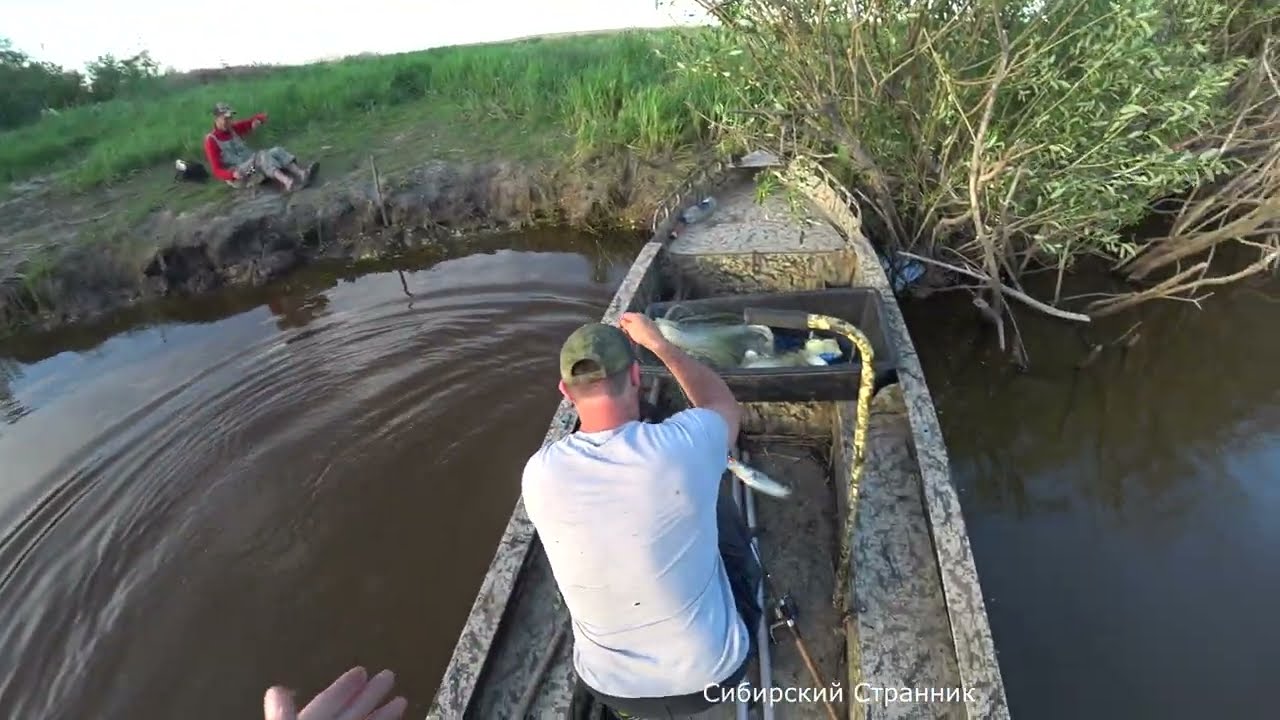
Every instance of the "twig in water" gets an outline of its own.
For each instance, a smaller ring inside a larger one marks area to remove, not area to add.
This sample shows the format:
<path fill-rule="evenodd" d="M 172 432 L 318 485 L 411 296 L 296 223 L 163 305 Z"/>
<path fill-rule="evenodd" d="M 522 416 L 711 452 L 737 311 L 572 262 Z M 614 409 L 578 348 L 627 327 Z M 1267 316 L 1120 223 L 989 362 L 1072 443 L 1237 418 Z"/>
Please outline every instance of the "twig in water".
<path fill-rule="evenodd" d="M 1095 344 L 1092 347 L 1088 355 L 1076 365 L 1076 369 L 1083 369 L 1094 363 L 1100 355 L 1104 346 L 1100 344 Z"/>
<path fill-rule="evenodd" d="M 1029 369 L 1029 356 L 1018 325 L 1016 321 L 1015 313 L 1011 310 L 1007 313 L 1015 332 L 1014 339 L 1014 343 L 1011 348 L 1015 361 L 1018 365 L 1019 369 L 1024 372 Z"/>
<path fill-rule="evenodd" d="M 1138 321 L 1125 332 L 1111 343 L 1113 345 L 1119 345 L 1124 342 L 1131 337 L 1142 323 L 1142 321 Z M 1134 335 L 1133 339 L 1126 343 L 1126 347 L 1132 347 L 1136 342 L 1140 335 Z"/>
<path fill-rule="evenodd" d="M 1003 285 L 999 286 L 1003 293 L 1029 306 L 1046 314 L 1063 319 L 1086 323 L 1091 323 L 1091 318 L 1087 315 L 1059 309 L 1046 304 L 1008 286 Z M 927 257 L 904 251 L 899 251 L 899 255 L 937 266 L 979 280 L 987 280 L 983 275 L 974 271 Z"/>
<path fill-rule="evenodd" d="M 998 347 L 1003 352 L 1006 348 L 1004 325 L 1002 318 L 992 306 L 982 298 L 975 295 L 972 301 L 973 305 L 978 309 L 980 313 L 996 327 L 998 336 Z"/>

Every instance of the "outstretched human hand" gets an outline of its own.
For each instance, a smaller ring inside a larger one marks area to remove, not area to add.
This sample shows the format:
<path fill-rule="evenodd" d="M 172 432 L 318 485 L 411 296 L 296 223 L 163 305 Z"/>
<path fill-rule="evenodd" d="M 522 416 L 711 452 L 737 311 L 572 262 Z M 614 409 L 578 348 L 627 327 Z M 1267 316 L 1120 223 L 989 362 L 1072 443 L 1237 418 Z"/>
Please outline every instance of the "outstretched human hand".
<path fill-rule="evenodd" d="M 400 720 L 407 706 L 405 698 L 397 696 L 385 704 L 379 705 L 394 685 L 395 675 L 389 670 L 384 670 L 370 679 L 363 667 L 356 667 L 347 671 L 312 699 L 299 713 L 296 709 L 292 693 L 281 686 L 274 686 L 268 689 L 264 697 L 264 720 Z"/>
<path fill-rule="evenodd" d="M 651 351 L 665 344 L 666 340 L 654 321 L 642 313 L 626 312 L 619 317 L 619 326 L 635 343 Z"/>

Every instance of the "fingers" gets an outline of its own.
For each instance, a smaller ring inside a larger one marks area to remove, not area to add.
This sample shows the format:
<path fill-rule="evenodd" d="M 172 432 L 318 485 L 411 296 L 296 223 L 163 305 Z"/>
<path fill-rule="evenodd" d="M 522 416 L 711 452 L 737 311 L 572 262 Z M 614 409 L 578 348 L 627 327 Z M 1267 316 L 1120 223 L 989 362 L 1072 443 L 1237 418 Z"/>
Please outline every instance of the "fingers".
<path fill-rule="evenodd" d="M 400 720 L 407 707 L 407 699 L 398 696 L 379 708 L 380 703 L 391 692 L 396 676 L 389 670 L 385 670 L 369 679 L 363 667 L 358 666 L 347 671 L 312 699 L 299 714 L 295 712 L 292 696 L 284 688 L 276 687 L 269 689 L 264 699 L 265 720 Z"/>
<path fill-rule="evenodd" d="M 397 696 L 392 701 L 380 708 L 372 714 L 368 716 L 365 720 L 401 720 L 407 707 L 407 699 Z"/>
<path fill-rule="evenodd" d="M 643 327 L 637 313 L 627 312 L 619 315 L 618 325 L 625 333 L 631 336 L 633 331 L 638 327 Z"/>
<path fill-rule="evenodd" d="M 326 720 L 337 717 L 340 711 L 352 701 L 367 684 L 367 673 L 363 667 L 358 666 L 348 670 L 312 699 L 302 711 L 300 720 Z"/>
<path fill-rule="evenodd" d="M 273 686 L 267 690 L 264 696 L 264 720 L 298 720 L 294 702 L 291 693 L 286 689 L 280 686 Z"/>
<path fill-rule="evenodd" d="M 383 670 L 368 681 L 363 688 L 334 720 L 364 720 L 381 702 L 391 690 L 394 684 L 395 676 L 390 670 Z"/>

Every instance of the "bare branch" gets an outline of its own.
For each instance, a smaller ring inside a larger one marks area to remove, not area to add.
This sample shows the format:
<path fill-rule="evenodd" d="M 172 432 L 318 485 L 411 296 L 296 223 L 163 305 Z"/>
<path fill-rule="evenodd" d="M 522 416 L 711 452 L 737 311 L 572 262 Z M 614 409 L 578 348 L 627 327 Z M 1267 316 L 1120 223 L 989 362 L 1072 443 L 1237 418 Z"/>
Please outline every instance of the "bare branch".
<path fill-rule="evenodd" d="M 1085 323 L 1091 323 L 1091 318 L 1087 315 L 1059 309 L 1048 305 L 1012 288 L 1005 286 L 1001 286 L 1002 293 L 1020 301 L 1030 307 L 1053 317 Z M 902 251 L 899 255 L 944 268 L 971 278 L 982 280 L 989 280 L 985 276 L 977 272 L 913 253 Z"/>
<path fill-rule="evenodd" d="M 1184 280 L 1208 267 L 1208 261 L 1202 262 L 1184 271 L 1177 274 L 1148 290 L 1109 301 L 1105 300 L 1095 301 L 1091 306 L 1094 318 L 1116 313 L 1151 299 L 1161 298 L 1189 300 L 1178 295 L 1204 287 L 1219 286 L 1232 283 L 1261 272 L 1274 265 L 1280 260 L 1280 249 L 1274 249 L 1258 260 L 1242 269 L 1229 275 L 1214 277 L 1202 277 L 1197 280 L 1180 284 Z M 1202 297 L 1192 300 L 1197 303 Z"/>

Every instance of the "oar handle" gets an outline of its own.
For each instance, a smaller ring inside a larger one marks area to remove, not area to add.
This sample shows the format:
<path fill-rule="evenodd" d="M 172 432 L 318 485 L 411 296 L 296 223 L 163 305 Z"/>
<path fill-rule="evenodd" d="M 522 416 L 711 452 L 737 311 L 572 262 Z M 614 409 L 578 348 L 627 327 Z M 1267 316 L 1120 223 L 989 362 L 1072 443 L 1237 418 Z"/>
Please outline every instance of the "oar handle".
<path fill-rule="evenodd" d="M 776 328 L 802 330 L 810 328 L 809 319 L 810 315 L 802 311 L 747 307 L 743 311 L 744 322 L 748 324 L 761 325 Z"/>

